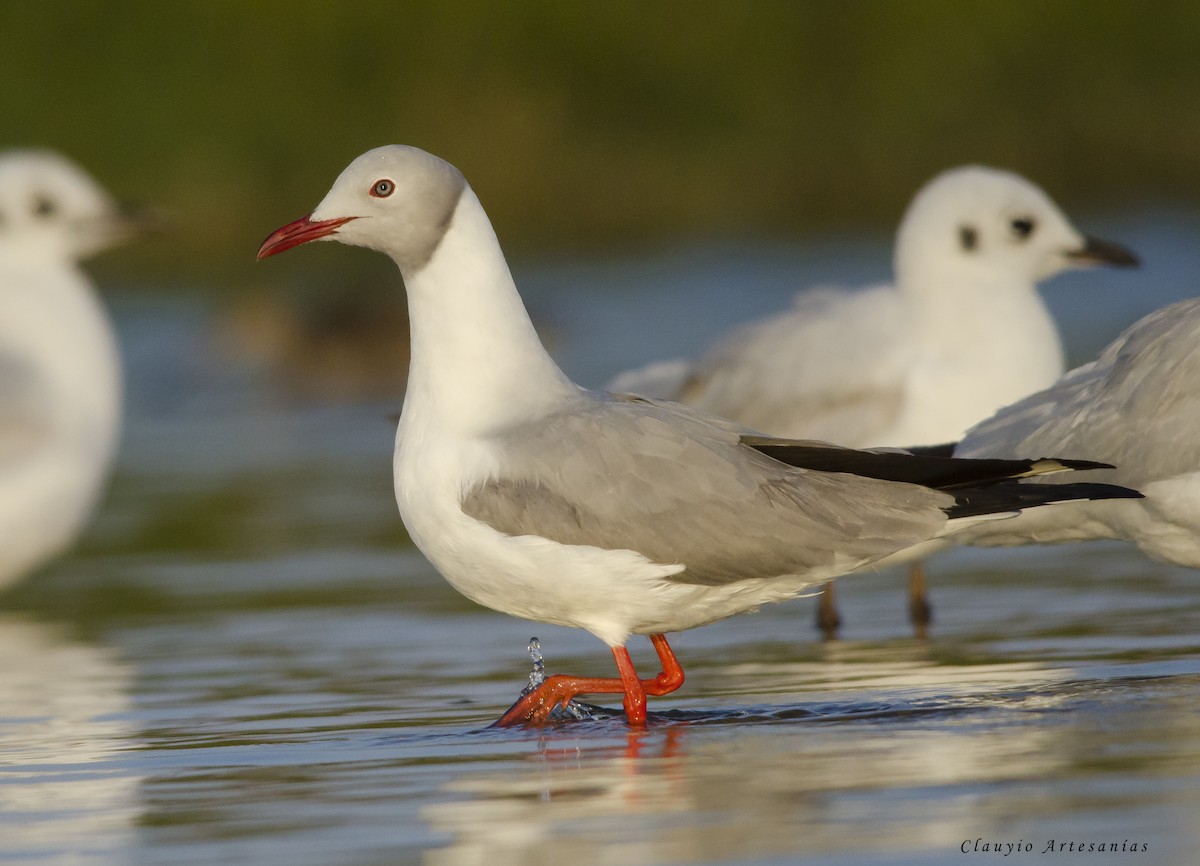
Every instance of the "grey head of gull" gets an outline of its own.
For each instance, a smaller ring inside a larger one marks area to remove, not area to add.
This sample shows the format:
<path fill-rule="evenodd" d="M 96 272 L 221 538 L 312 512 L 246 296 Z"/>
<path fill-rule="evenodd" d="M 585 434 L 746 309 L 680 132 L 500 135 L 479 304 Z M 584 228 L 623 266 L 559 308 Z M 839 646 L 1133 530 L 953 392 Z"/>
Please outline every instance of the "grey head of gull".
<path fill-rule="evenodd" d="M 1016 173 L 980 166 L 964 166 L 940 173 L 920 189 L 906 211 L 897 233 L 893 259 L 894 283 L 853 291 L 821 289 L 800 293 L 789 310 L 737 327 L 695 362 L 663 361 L 617 376 L 609 388 L 674 399 L 776 435 L 827 440 L 850 447 L 917 446 L 951 442 L 995 410 L 1053 383 L 1064 370 L 1064 356 L 1057 328 L 1037 289 L 1038 282 L 1067 269 L 1096 265 L 1133 266 L 1138 260 L 1126 247 L 1082 235 L 1043 190 Z M 922 572 L 916 565 L 910 579 L 910 617 L 922 637 L 931 615 Z M 830 586 L 823 594 L 817 622 L 829 638 L 841 624 Z"/>
<path fill-rule="evenodd" d="M 64 549 L 84 526 L 101 492 L 116 447 L 121 411 L 121 374 L 116 342 L 107 314 L 77 262 L 131 236 L 137 225 L 87 173 L 57 153 L 34 150 L 0 152 L 0 537 L 0 587 L 18 579 Z"/>
<path fill-rule="evenodd" d="M 1052 386 L 1003 409 L 971 429 L 954 450 L 955 455 L 1017 457 L 1046 448 L 1064 448 L 1074 455 L 1118 464 L 1104 479 L 1139 488 L 1146 498 L 1123 503 L 1072 503 L 1061 511 L 1046 509 L 1021 515 L 1001 530 L 968 532 L 961 541 L 982 546 L 1069 542 L 1112 537 L 1132 542 L 1153 559 L 1200 569 L 1200 402 L 1200 297 L 1175 303 L 1152 312 L 1127 329 L 1092 361 L 1069 372 Z"/>
<path fill-rule="evenodd" d="M 589 391 L 572 384 L 547 354 L 533 329 L 487 215 L 460 173 L 446 162 L 416 148 L 392 145 L 369 151 L 350 163 L 312 214 L 274 231 L 259 248 L 260 259 L 309 241 L 331 239 L 384 252 L 398 264 L 408 292 L 411 326 L 411 370 L 393 458 L 399 512 L 415 544 L 452 586 L 477 603 L 521 618 L 586 629 L 610 647 L 620 675 L 616 678 L 553 677 L 518 701 L 501 719 L 500 724 L 542 723 L 579 693 L 621 693 L 630 724 L 646 722 L 646 695 L 663 695 L 679 687 L 684 676 L 664 634 L 697 626 L 789 597 L 862 565 L 997 515 L 1010 515 L 1027 506 L 1081 496 L 1132 496 L 1134 492 L 1101 484 L 1055 491 L 1005 480 L 1074 466 L 1056 461 L 963 463 L 963 474 L 943 492 L 936 472 L 911 471 L 906 484 L 883 479 L 916 465 L 901 457 L 758 438 L 742 427 L 681 405 Z M 653 679 L 639 679 L 624 643 L 632 634 L 649 634 L 664 669 Z M 829 460 L 832 449 L 844 455 L 833 472 L 803 468 L 806 459 Z"/>

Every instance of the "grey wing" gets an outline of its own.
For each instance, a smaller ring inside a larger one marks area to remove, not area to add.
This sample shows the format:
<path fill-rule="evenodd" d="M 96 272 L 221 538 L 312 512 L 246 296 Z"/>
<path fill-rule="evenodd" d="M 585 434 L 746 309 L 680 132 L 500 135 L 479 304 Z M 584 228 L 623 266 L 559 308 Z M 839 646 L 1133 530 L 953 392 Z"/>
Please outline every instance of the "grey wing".
<path fill-rule="evenodd" d="M 500 441 L 506 469 L 466 493 L 463 511 L 509 535 L 536 535 L 566 544 L 635 550 L 656 563 L 686 565 L 673 580 L 714 585 L 749 579 L 805 574 L 814 569 L 844 566 L 848 570 L 924 540 L 939 532 L 952 497 L 920 487 L 796 469 L 772 459 L 740 443 L 738 431 L 682 406 L 589 395 L 575 408 L 508 432 Z"/>
<path fill-rule="evenodd" d="M 1129 328 L 1094 361 L 1069 372 L 1053 386 L 1002 410 L 970 431 L 956 450 L 955 456 L 985 456 L 1025 457 L 1043 453 L 1115 463 L 1116 470 L 1105 474 L 1103 480 L 1133 486 L 1179 474 L 1193 472 L 1200 468 L 1200 439 L 1195 432 L 1200 423 L 1200 298 L 1158 309 Z"/>
<path fill-rule="evenodd" d="M 0 473 L 27 460 L 43 447 L 52 431 L 53 416 L 44 384 L 31 365 L 12 356 L 0 354 Z"/>
<path fill-rule="evenodd" d="M 680 401 L 778 436 L 821 439 L 853 446 L 870 444 L 895 422 L 904 405 L 904 372 L 910 347 L 901 318 L 903 311 L 897 292 L 887 285 L 857 292 L 820 291 L 801 294 L 792 310 L 746 325 L 734 332 L 697 363 L 680 393 Z"/>

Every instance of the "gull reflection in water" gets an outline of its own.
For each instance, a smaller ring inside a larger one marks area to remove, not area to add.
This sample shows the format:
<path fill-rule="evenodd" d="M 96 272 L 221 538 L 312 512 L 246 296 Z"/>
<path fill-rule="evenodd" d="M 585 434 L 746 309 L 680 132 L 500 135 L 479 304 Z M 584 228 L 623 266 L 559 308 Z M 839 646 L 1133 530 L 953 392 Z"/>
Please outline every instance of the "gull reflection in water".
<path fill-rule="evenodd" d="M 0 777 L 0 861 L 14 856 L 24 861 L 98 864 L 121 861 L 127 856 L 139 810 L 138 778 L 121 762 L 120 755 L 130 742 L 132 669 L 110 649 L 77 641 L 62 627 L 11 616 L 0 616 Z"/>
<path fill-rule="evenodd" d="M 1045 721 L 1056 705 L 1070 700 L 1057 686 L 1072 673 L 1032 664 L 937 665 L 919 655 L 901 659 L 893 649 L 886 658 L 736 665 L 706 676 L 715 696 L 701 702 L 726 709 L 661 712 L 644 731 L 619 730 L 620 721 L 569 723 L 538 734 L 538 750 L 525 764 L 460 776 L 443 790 L 443 799 L 421 812 L 431 828 L 451 837 L 448 846 L 425 852 L 429 866 L 497 865 L 560 862 L 566 851 L 574 863 L 702 862 L 829 852 L 952 849 L 980 828 L 975 797 L 963 795 L 964 786 L 1048 775 L 1073 758 L 1064 724 Z M 804 692 L 803 702 L 761 704 L 767 682 L 774 692 Z"/>

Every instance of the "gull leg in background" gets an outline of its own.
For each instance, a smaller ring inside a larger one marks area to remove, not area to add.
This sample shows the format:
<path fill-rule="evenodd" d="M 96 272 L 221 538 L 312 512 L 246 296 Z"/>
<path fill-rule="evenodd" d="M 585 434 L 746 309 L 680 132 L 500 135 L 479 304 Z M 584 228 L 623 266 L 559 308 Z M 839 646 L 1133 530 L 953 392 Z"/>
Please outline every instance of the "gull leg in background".
<path fill-rule="evenodd" d="M 819 598 L 816 614 L 816 625 L 822 633 L 824 640 L 829 641 L 836 640 L 842 623 L 840 614 L 837 608 L 835 582 L 829 582 L 822 588 Z"/>
<path fill-rule="evenodd" d="M 917 561 L 909 566 L 909 598 L 908 607 L 910 620 L 913 625 L 915 636 L 922 641 L 928 638 L 928 627 L 932 619 L 932 607 L 928 599 L 925 570 L 921 561 Z"/>

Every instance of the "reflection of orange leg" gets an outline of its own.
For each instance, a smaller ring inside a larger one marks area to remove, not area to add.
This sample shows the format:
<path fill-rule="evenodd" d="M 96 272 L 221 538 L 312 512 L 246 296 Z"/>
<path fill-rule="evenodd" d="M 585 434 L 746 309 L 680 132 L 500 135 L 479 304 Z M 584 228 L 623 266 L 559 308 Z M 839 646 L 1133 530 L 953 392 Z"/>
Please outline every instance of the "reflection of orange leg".
<path fill-rule="evenodd" d="M 654 679 L 640 680 L 625 646 L 611 648 L 620 678 L 588 678 L 558 675 L 547 678 L 537 689 L 523 696 L 494 723 L 492 727 L 503 727 L 544 724 L 553 710 L 560 705 L 564 707 L 579 694 L 608 693 L 624 693 L 624 709 L 630 725 L 643 725 L 646 720 L 646 695 L 660 696 L 675 691 L 684 681 L 683 671 L 663 634 L 653 634 L 650 638 L 658 654 L 663 670 Z"/>

